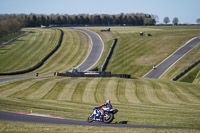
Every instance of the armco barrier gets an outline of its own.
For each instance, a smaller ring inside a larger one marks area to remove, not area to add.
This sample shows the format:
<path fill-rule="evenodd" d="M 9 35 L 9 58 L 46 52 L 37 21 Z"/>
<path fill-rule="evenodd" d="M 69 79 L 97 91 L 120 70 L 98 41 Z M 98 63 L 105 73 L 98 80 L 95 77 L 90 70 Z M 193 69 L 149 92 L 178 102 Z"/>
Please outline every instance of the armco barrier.
<path fill-rule="evenodd" d="M 109 61 L 112 55 L 112 54 L 117 42 L 117 38 L 114 38 L 112 45 L 108 54 L 105 60 L 103 65 L 102 66 L 101 71 L 104 72 L 105 71 Z"/>
<path fill-rule="evenodd" d="M 174 79 L 173 77 L 173 81 L 176 81 L 177 80 L 189 71 L 194 67 L 200 63 L 200 60 L 199 60 L 193 64 L 186 69 L 175 77 Z"/>
<path fill-rule="evenodd" d="M 131 78 L 131 76 L 127 74 L 111 74 L 111 72 L 94 72 L 90 73 L 84 72 L 79 72 L 73 73 L 69 72 L 65 73 L 61 73 L 57 72 L 57 76 L 72 77 L 112 77 L 127 78 Z"/>
<path fill-rule="evenodd" d="M 60 29 L 59 29 L 61 33 L 59 41 L 56 47 L 46 56 L 38 63 L 34 66 L 25 70 L 13 72 L 7 73 L 0 73 L 0 76 L 7 75 L 14 75 L 27 73 L 35 70 L 42 66 L 45 61 L 52 55 L 57 51 L 61 44 L 62 43 L 63 35 L 64 34 L 62 30 Z"/>

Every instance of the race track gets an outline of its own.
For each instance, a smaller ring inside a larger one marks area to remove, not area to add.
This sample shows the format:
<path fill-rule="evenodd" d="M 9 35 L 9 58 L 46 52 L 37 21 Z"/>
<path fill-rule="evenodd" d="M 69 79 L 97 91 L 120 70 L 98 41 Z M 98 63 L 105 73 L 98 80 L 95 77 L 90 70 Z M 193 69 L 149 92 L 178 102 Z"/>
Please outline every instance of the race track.
<path fill-rule="evenodd" d="M 83 32 L 88 35 L 91 41 L 92 47 L 90 52 L 85 60 L 78 66 L 76 67 L 80 68 L 80 71 L 83 72 L 89 69 L 97 63 L 101 56 L 104 48 L 104 44 L 101 38 L 97 33 L 84 29 L 75 29 L 80 31 Z M 4 78 L 0 78 L 0 82 L 3 82 L 12 80 L 21 79 L 30 78 L 34 78 L 34 76 L 28 76 L 26 77 L 14 77 Z"/>
<path fill-rule="evenodd" d="M 113 123 L 109 124 L 106 124 L 99 122 L 88 123 L 87 121 L 82 121 L 72 120 L 64 119 L 54 118 L 38 116 L 30 115 L 21 114 L 9 112 L 6 112 L 0 111 L 0 121 L 4 121 L 21 122 L 37 123 L 50 124 L 56 124 L 69 125 L 73 125 L 90 126 L 98 126 L 115 127 L 121 127 L 138 128 L 163 128 L 180 129 L 200 129 L 200 128 L 184 127 L 179 127 L 161 126 L 143 125 L 123 124 L 117 124 Z"/>
<path fill-rule="evenodd" d="M 97 63 L 101 56 L 104 48 L 104 45 L 102 40 L 98 34 L 92 31 L 91 31 L 84 29 L 75 29 L 85 33 L 89 36 L 90 39 L 92 44 L 92 48 L 89 54 L 85 60 L 77 67 L 79 67 L 81 72 L 83 72 L 89 69 Z"/>
<path fill-rule="evenodd" d="M 196 37 L 194 38 L 189 41 L 184 45 L 172 54 L 162 62 L 149 72 L 145 75 L 143 76 L 146 78 L 155 78 L 155 79 L 159 78 L 178 61 L 193 48 L 200 43 L 200 37 Z"/>
<path fill-rule="evenodd" d="M 177 127 L 163 126 L 143 125 L 124 124 L 114 123 L 108 124 L 104 124 L 99 122 L 89 123 L 85 121 L 81 121 L 64 119 L 46 117 L 30 115 L 21 114 L 9 112 L 0 111 L 0 121 L 5 121 L 26 122 L 35 123 L 56 124 L 72 125 L 91 126 L 100 126 L 115 127 L 119 127 L 140 128 L 164 128 L 185 129 L 200 129 L 200 128 L 184 127 Z M 182 57 L 194 47 L 198 44 L 200 43 L 200 37 L 196 37 L 187 43 L 182 47 L 175 52 L 156 67 L 156 69 L 151 71 L 144 76 L 144 77 L 149 78 L 158 78 L 174 64 Z M 85 71 L 94 66 L 101 56 L 104 46 L 104 45 L 100 37 L 95 33 L 94 32 L 82 29 L 77 29 L 85 33 L 90 37 L 92 44 L 92 48 L 88 56 L 83 63 L 79 65 L 80 71 Z M 0 79 L 0 82 L 4 82 L 9 80 L 13 80 L 23 78 L 34 78 L 32 77 L 14 77 L 12 78 Z"/>
<path fill-rule="evenodd" d="M 25 77 L 14 77 L 4 78 L 0 78 L 0 83 L 3 82 L 14 80 L 21 79 L 34 78 L 36 77 L 34 76 L 27 76 Z"/>

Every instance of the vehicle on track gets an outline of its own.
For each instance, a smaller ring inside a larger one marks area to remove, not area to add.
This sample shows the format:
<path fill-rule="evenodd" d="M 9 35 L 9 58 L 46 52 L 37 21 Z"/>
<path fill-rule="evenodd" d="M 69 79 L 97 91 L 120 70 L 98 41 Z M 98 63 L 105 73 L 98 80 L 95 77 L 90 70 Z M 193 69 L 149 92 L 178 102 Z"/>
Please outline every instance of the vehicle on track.
<path fill-rule="evenodd" d="M 107 109 L 95 107 L 93 110 L 93 113 L 88 117 L 87 121 L 90 123 L 94 121 L 97 121 L 107 123 L 111 123 L 114 119 L 114 114 L 115 114 L 119 111 L 116 109 L 111 109 L 105 110 Z M 99 116 L 97 115 L 102 109 L 104 113 Z"/>

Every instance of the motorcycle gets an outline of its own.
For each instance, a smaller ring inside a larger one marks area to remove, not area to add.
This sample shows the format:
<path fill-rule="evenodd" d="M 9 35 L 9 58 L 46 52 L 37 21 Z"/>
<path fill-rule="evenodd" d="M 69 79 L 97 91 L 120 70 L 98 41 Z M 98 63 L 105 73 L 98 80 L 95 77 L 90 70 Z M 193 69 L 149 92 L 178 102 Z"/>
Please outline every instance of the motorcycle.
<path fill-rule="evenodd" d="M 93 113 L 88 117 L 87 121 L 90 123 L 94 121 L 98 121 L 106 123 L 111 123 L 114 119 L 114 114 L 115 114 L 119 111 L 116 109 L 111 109 L 105 110 L 104 108 L 99 108 L 95 107 L 93 110 Z M 100 112 L 100 109 L 104 109 L 103 110 L 104 113 L 102 114 L 100 113 L 100 116 L 96 115 Z"/>

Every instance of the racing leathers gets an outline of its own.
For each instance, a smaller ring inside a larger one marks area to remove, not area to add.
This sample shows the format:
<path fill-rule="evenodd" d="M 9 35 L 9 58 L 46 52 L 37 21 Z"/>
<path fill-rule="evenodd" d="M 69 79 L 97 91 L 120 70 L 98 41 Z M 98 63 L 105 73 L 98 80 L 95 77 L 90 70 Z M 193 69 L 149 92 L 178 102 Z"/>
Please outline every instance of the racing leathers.
<path fill-rule="evenodd" d="M 106 102 L 106 103 L 99 106 L 96 108 L 100 108 L 99 109 L 96 115 L 96 118 L 99 118 L 100 115 L 104 115 L 104 111 L 107 110 L 112 109 L 112 106 L 110 102 Z M 104 106 L 106 106 L 106 108 L 101 108 Z"/>

